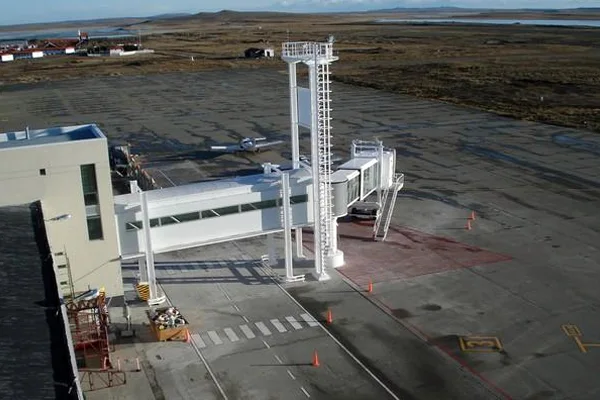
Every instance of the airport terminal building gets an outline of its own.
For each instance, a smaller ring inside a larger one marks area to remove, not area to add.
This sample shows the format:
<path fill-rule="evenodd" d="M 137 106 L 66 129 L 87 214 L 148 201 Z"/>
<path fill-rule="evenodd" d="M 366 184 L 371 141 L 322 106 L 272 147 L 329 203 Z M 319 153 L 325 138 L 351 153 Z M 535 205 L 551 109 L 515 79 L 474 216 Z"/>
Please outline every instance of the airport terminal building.
<path fill-rule="evenodd" d="M 114 205 L 106 138 L 97 126 L 92 124 L 39 130 L 27 130 L 0 134 L 0 207 L 29 204 L 40 201 L 51 251 L 58 270 L 60 289 L 64 295 L 94 289 L 104 288 L 107 296 L 118 296 L 123 294 L 119 252 L 114 215 Z"/>

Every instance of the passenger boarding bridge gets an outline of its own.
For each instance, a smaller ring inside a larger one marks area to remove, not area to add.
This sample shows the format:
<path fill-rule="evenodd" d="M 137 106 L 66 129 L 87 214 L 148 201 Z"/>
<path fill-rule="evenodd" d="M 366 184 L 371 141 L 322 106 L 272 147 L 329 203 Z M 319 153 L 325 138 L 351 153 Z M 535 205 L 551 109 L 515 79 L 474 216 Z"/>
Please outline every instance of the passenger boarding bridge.
<path fill-rule="evenodd" d="M 314 225 L 312 186 L 310 167 L 286 171 L 273 170 L 260 174 L 191 184 L 143 192 L 146 198 L 150 231 L 152 251 L 157 254 L 283 231 L 281 212 L 283 206 L 282 185 L 282 176 L 289 173 L 291 218 L 292 228 L 308 227 Z M 384 188 L 391 188 L 395 151 L 384 149 L 384 182 L 380 182 L 379 175 L 380 164 L 376 158 L 366 157 L 356 157 L 341 165 L 331 176 L 333 212 L 335 218 L 346 215 L 350 206 L 357 201 L 365 200 L 379 188 L 381 183 Z M 145 255 L 146 248 L 142 191 L 115 196 L 115 211 L 120 250 L 123 259 L 136 259 Z"/>
<path fill-rule="evenodd" d="M 265 164 L 262 174 L 191 184 L 143 192 L 132 181 L 132 193 L 114 197 L 115 213 L 121 257 L 125 260 L 138 260 L 140 279 L 149 281 L 151 305 L 165 300 L 157 294 L 153 255 L 179 250 L 262 235 L 266 235 L 272 245 L 272 233 L 284 232 L 286 281 L 304 280 L 293 274 L 291 230 L 295 231 L 297 257 L 303 257 L 302 228 L 311 227 L 314 235 L 315 277 L 320 280 L 330 279 L 325 269 L 344 265 L 343 254 L 337 247 L 337 218 L 347 214 L 349 206 L 358 201 L 363 201 L 376 192 L 379 208 L 373 238 L 384 241 L 392 214 L 397 192 L 403 185 L 403 174 L 396 174 L 396 150 L 385 148 L 381 142 L 353 141 L 350 160 L 331 172 L 331 140 L 329 132 L 329 63 L 338 59 L 333 57 L 332 43 L 291 42 L 283 44 L 283 59 L 288 62 L 290 73 L 290 97 L 292 128 L 292 169 L 284 171 L 271 164 Z M 311 132 L 311 165 L 299 159 L 298 127 L 310 128 Z M 300 62 L 309 67 L 310 89 L 296 87 L 296 66 Z M 269 264 L 275 265 L 274 250 L 270 247 Z"/>

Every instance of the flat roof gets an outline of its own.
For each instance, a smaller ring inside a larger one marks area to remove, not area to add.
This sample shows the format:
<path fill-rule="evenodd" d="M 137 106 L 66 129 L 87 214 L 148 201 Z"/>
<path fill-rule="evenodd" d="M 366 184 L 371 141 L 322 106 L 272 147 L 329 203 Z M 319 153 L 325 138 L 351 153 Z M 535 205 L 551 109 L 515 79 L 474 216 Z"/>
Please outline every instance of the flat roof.
<path fill-rule="evenodd" d="M 160 203 L 161 206 L 172 202 L 181 202 L 182 198 L 187 197 L 193 197 L 193 200 L 201 200 L 255 192 L 265 191 L 271 189 L 279 189 L 280 181 L 281 177 L 277 174 L 258 174 L 218 180 L 202 182 L 154 190 L 147 191 L 147 197 L 149 205 Z M 311 173 L 303 168 L 294 170 L 284 171 L 290 174 L 290 186 L 311 180 Z M 114 201 L 115 205 L 132 206 L 139 206 L 139 194 L 132 193 L 115 196 Z"/>
<path fill-rule="evenodd" d="M 351 169 L 339 169 L 341 170 L 337 170 L 331 174 L 331 179 L 332 183 L 337 183 L 346 181 L 353 178 L 357 176 L 361 173 L 357 170 Z"/>
<path fill-rule="evenodd" d="M 352 169 L 354 170 L 365 169 L 377 163 L 377 158 L 369 157 L 356 157 L 346 162 L 338 167 L 338 170 L 343 169 Z"/>
<path fill-rule="evenodd" d="M 98 128 L 96 124 L 87 124 L 74 126 L 56 127 L 44 129 L 26 129 L 22 131 L 9 132 L 5 133 L 0 133 L 0 150 L 28 146 L 35 146 L 53 144 L 76 141 L 106 138 L 102 131 Z"/>
<path fill-rule="evenodd" d="M 0 359 L 5 361 L 0 364 L 0 393 L 12 399 L 32 399 L 75 398 L 72 394 L 66 396 L 65 392 L 71 382 L 66 378 L 71 375 L 68 360 L 69 355 L 64 334 L 58 325 L 61 320 L 55 317 L 55 309 L 51 308 L 59 299 L 48 299 L 49 291 L 46 287 L 40 253 L 37 241 L 47 240 L 44 233 L 35 233 L 36 229 L 32 221 L 32 214 L 36 213 L 36 209 L 28 205 L 0 207 L 0 264 L 1 268 L 0 291 L 0 304 L 2 304 L 2 318 L 0 318 Z"/>

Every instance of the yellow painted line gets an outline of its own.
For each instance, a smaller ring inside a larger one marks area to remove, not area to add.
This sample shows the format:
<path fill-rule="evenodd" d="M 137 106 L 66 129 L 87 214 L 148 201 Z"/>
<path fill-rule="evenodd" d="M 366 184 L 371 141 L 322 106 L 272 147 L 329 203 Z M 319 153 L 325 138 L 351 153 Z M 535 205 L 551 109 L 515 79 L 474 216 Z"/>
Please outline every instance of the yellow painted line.
<path fill-rule="evenodd" d="M 574 339 L 579 348 L 582 353 L 587 353 L 587 350 L 581 341 L 579 337 L 575 336 Z"/>
<path fill-rule="evenodd" d="M 563 331 L 567 336 L 572 337 L 581 337 L 582 333 L 578 326 L 577 326 L 573 324 L 565 324 L 561 326 L 561 327 Z"/>
<path fill-rule="evenodd" d="M 460 347 L 463 352 L 498 352 L 502 350 L 502 345 L 500 341 L 497 337 L 479 336 L 471 336 L 469 337 L 459 337 L 459 343 Z"/>
<path fill-rule="evenodd" d="M 600 347 L 600 343 L 584 343 L 582 344 L 586 347 Z"/>

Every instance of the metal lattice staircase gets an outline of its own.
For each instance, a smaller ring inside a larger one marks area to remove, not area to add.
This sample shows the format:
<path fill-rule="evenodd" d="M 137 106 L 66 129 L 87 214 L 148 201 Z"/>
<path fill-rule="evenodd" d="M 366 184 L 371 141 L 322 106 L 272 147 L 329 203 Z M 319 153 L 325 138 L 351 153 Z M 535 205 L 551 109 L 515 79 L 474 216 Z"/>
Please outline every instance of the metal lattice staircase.
<path fill-rule="evenodd" d="M 319 160 L 318 164 L 312 166 L 318 168 L 319 180 L 319 204 L 320 244 L 321 260 L 325 260 L 331 249 L 333 215 L 331 197 L 331 143 L 330 88 L 329 63 L 317 63 L 316 69 L 317 79 L 318 119 L 318 156 Z"/>
<path fill-rule="evenodd" d="M 339 58 L 333 55 L 333 41 L 327 43 L 305 42 L 288 42 L 283 44 L 282 57 L 288 63 L 302 62 L 309 67 L 310 86 L 312 106 L 311 139 L 311 164 L 313 184 L 313 199 L 314 203 L 313 214 L 315 220 L 314 231 L 315 257 L 315 270 L 319 280 L 328 279 L 324 266 L 335 251 L 333 238 L 334 226 L 331 193 L 331 138 L 330 77 L 329 64 Z"/>
<path fill-rule="evenodd" d="M 383 241 L 386 239 L 396 202 L 398 191 L 403 187 L 404 181 L 404 174 L 395 174 L 393 180 L 392 185 L 384 190 L 382 197 L 381 207 L 374 226 L 374 233 L 373 231 L 374 240 L 379 241 Z"/>

